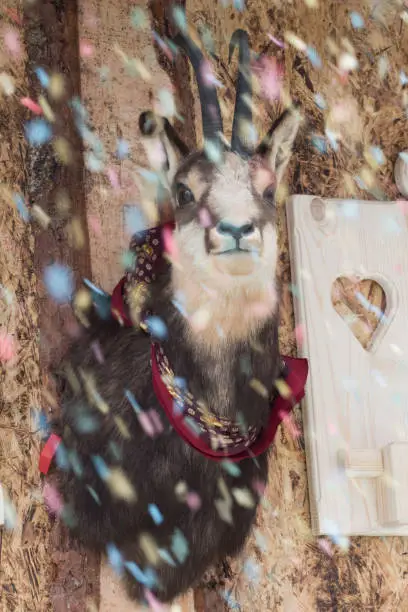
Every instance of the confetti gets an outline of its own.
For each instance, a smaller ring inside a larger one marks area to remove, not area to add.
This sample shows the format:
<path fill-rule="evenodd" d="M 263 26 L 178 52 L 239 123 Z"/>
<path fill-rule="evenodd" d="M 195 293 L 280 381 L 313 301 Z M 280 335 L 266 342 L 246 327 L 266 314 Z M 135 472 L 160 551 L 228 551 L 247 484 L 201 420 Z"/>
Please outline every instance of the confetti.
<path fill-rule="evenodd" d="M 12 55 L 16 57 L 21 56 L 21 46 L 20 37 L 18 31 L 14 29 L 10 29 L 5 33 L 4 37 L 4 41 L 5 45 Z"/>
<path fill-rule="evenodd" d="M 186 503 L 190 510 L 194 512 L 199 510 L 201 508 L 202 502 L 200 497 L 197 492 L 191 491 L 187 493 L 186 499 Z"/>
<path fill-rule="evenodd" d="M 43 498 L 46 505 L 49 511 L 59 516 L 61 512 L 64 505 L 63 501 L 57 489 L 53 486 L 46 482 L 43 489 Z"/>
<path fill-rule="evenodd" d="M 245 508 L 253 508 L 255 505 L 255 501 L 249 489 L 245 488 L 232 488 L 232 494 L 237 504 Z"/>
<path fill-rule="evenodd" d="M 150 504 L 149 503 L 148 508 L 149 513 L 153 520 L 156 525 L 158 525 L 162 524 L 163 520 L 163 516 L 160 511 L 158 507 L 154 504 Z"/>
<path fill-rule="evenodd" d="M 221 467 L 230 475 L 234 477 L 236 477 L 240 476 L 241 472 L 241 470 L 237 464 L 227 460 L 221 462 Z"/>
<path fill-rule="evenodd" d="M 36 76 L 40 82 L 40 83 L 43 88 L 48 88 L 50 81 L 50 79 L 47 73 L 43 68 L 39 67 L 35 69 Z"/>
<path fill-rule="evenodd" d="M 35 114 L 37 115 L 41 115 L 43 111 L 42 110 L 41 106 L 35 102 L 35 101 L 28 97 L 25 97 L 21 99 L 21 104 L 30 110 Z"/>
<path fill-rule="evenodd" d="M 74 288 L 74 282 L 73 273 L 71 269 L 61 264 L 55 263 L 45 268 L 44 275 L 44 283 L 49 294 L 56 302 L 61 304 L 68 302 L 72 299 Z"/>
<path fill-rule="evenodd" d="M 269 393 L 267 389 L 263 383 L 257 379 L 253 378 L 250 382 L 249 385 L 252 389 L 260 395 L 265 398 L 269 398 Z"/>
<path fill-rule="evenodd" d="M 283 66 L 273 57 L 262 56 L 253 66 L 253 72 L 259 83 L 261 94 L 268 101 L 272 102 L 280 99 L 281 95 L 281 90 L 283 85 L 284 71 Z"/>
<path fill-rule="evenodd" d="M 173 17 L 175 24 L 183 33 L 187 33 L 187 22 L 185 13 L 183 9 L 179 7 L 175 6 L 174 8 L 173 6 Z"/>
<path fill-rule="evenodd" d="M 183 564 L 187 558 L 189 554 L 189 548 L 188 543 L 186 539 L 181 530 L 177 528 L 174 532 L 172 536 L 171 550 L 173 554 L 176 558 L 180 564 Z"/>
<path fill-rule="evenodd" d="M 150 569 L 143 572 L 136 563 L 132 561 L 130 562 L 126 561 L 125 566 L 135 579 L 143 585 L 149 588 L 154 587 L 157 581 L 154 571 Z"/>
<path fill-rule="evenodd" d="M 231 506 L 230 502 L 227 501 L 222 499 L 219 499 L 215 500 L 214 504 L 219 515 L 222 520 L 227 523 L 232 525 L 233 524 L 233 520 L 231 510 Z"/>
<path fill-rule="evenodd" d="M 13 362 L 16 356 L 16 346 L 14 338 L 8 333 L 4 330 L 0 330 L 0 363 Z"/>
<path fill-rule="evenodd" d="M 83 57 L 87 58 L 92 56 L 94 51 L 94 49 L 91 43 L 87 41 L 81 40 L 79 46 L 80 52 L 80 56 Z"/>
<path fill-rule="evenodd" d="M 311 63 L 312 63 L 313 67 L 318 68 L 318 69 L 322 67 L 322 61 L 317 51 L 314 47 L 310 46 L 308 46 L 306 52 L 306 54 Z"/>
<path fill-rule="evenodd" d="M 274 384 L 280 396 L 284 398 L 285 399 L 289 399 L 292 397 L 292 393 L 291 389 L 284 379 L 280 378 L 279 378 L 275 380 Z"/>
<path fill-rule="evenodd" d="M 353 28 L 358 29 L 363 29 L 365 25 L 365 23 L 364 19 L 361 15 L 360 13 L 353 11 L 350 14 L 350 18 Z"/>
<path fill-rule="evenodd" d="M 40 207 L 38 205 L 34 204 L 31 210 L 33 218 L 46 230 L 51 222 L 51 219 L 47 213 Z"/>
<path fill-rule="evenodd" d="M 51 127 L 48 122 L 43 119 L 35 119 L 30 121 L 25 124 L 25 131 L 26 137 L 29 143 L 34 147 L 43 145 L 47 143 L 51 140 L 52 136 L 52 131 Z"/>
<path fill-rule="evenodd" d="M 150 590 L 146 589 L 144 591 L 144 595 L 148 604 L 150 609 L 154 612 L 165 612 L 169 609 L 162 604 L 161 604 Z"/>
<path fill-rule="evenodd" d="M 123 139 L 119 139 L 117 142 L 116 149 L 116 156 L 121 160 L 126 159 L 129 155 L 130 151 L 130 147 L 129 142 Z"/>
<path fill-rule="evenodd" d="M 127 204 L 124 208 L 124 213 L 125 229 L 128 234 L 132 236 L 136 234 L 146 230 L 146 220 L 141 211 L 136 205 Z"/>
<path fill-rule="evenodd" d="M 124 560 L 122 555 L 116 546 L 112 543 L 107 543 L 106 550 L 109 563 L 114 570 L 120 577 L 124 575 Z"/>
<path fill-rule="evenodd" d="M 148 332 L 151 336 L 160 340 L 165 340 L 168 336 L 168 332 L 167 327 L 163 320 L 159 317 L 155 316 L 149 316 L 144 320 L 147 326 Z"/>
<path fill-rule="evenodd" d="M 14 79 L 9 75 L 3 72 L 1 73 L 0 74 L 0 86 L 2 90 L 6 96 L 10 96 L 14 94 L 15 90 L 15 88 Z"/>
<path fill-rule="evenodd" d="M 136 491 L 125 474 L 121 468 L 115 467 L 110 470 L 106 478 L 106 482 L 113 496 L 117 498 L 125 501 L 129 503 L 135 503 L 137 499 Z"/>
<path fill-rule="evenodd" d="M 153 565 L 158 565 L 160 558 L 157 545 L 154 539 L 151 534 L 145 532 L 140 535 L 139 542 L 140 547 L 146 558 L 148 562 Z"/>
<path fill-rule="evenodd" d="M 149 27 L 149 19 L 147 13 L 140 7 L 134 7 L 131 12 L 130 18 L 132 26 L 138 29 L 145 29 Z"/>
<path fill-rule="evenodd" d="M 327 104 L 324 98 L 321 94 L 317 93 L 316 95 L 315 93 L 314 99 L 317 106 L 322 110 L 326 109 L 327 108 Z"/>

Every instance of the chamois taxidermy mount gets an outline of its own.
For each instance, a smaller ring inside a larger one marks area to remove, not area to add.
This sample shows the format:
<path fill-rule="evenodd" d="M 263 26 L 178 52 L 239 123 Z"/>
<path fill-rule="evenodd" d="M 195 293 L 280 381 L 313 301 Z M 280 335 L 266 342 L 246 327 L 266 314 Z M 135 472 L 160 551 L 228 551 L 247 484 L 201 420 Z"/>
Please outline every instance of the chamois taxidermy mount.
<path fill-rule="evenodd" d="M 239 70 L 231 146 L 225 143 L 220 109 L 215 88 L 206 84 L 200 68 L 204 58 L 198 47 L 182 34 L 175 41 L 189 57 L 195 71 L 200 96 L 205 144 L 203 150 L 189 151 L 168 121 L 145 111 L 138 122 L 147 147 L 159 145 L 165 154 L 162 169 L 174 203 L 175 227 L 172 239 L 178 256 L 174 265 L 167 264 L 151 287 L 146 308 L 164 322 L 167 332 L 157 341 L 174 377 L 184 381 L 197 406 L 205 406 L 205 423 L 241 424 L 254 437 L 268 421 L 273 386 L 281 367 L 278 347 L 279 297 L 276 275 L 277 259 L 277 235 L 275 221 L 275 195 L 289 160 L 301 117 L 293 107 L 285 111 L 258 146 L 252 146 L 241 127 L 252 122 L 249 43 L 246 32 L 235 32 L 230 48 L 239 47 Z M 62 397 L 62 415 L 55 429 L 61 436 L 66 465 L 59 478 L 59 490 L 65 502 L 62 517 L 76 536 L 90 548 L 117 553 L 130 597 L 143 601 L 147 589 L 161 602 L 171 601 L 199 581 L 206 568 L 229 555 L 236 555 L 242 548 L 253 523 L 262 490 L 267 481 L 267 452 L 234 464 L 236 469 L 228 469 L 227 463 L 212 460 L 192 447 L 172 428 L 152 383 L 152 338 L 135 327 L 123 327 L 116 319 L 100 320 L 96 316 L 66 357 L 67 382 Z M 147 435 L 139 417 L 144 410 L 153 410 L 164 427 L 159 435 Z M 194 325 L 198 312 L 205 318 L 205 325 Z M 103 361 L 95 356 L 94 344 L 98 341 Z M 193 509 L 188 502 L 192 493 L 199 502 Z M 266 393 L 249 383 L 257 380 Z"/>

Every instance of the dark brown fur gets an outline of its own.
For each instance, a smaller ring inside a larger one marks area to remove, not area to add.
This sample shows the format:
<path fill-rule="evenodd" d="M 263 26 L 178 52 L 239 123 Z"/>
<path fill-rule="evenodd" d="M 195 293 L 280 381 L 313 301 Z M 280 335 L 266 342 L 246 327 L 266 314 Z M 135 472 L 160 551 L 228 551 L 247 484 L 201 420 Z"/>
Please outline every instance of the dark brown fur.
<path fill-rule="evenodd" d="M 93 374 L 98 392 L 111 409 L 106 417 L 88 403 L 83 388 L 76 395 L 67 384 L 62 403 L 62 418 L 56 430 L 62 433 L 65 448 L 77 451 L 84 474 L 80 479 L 71 471 L 61 473 L 60 489 L 71 510 L 72 530 L 88 547 L 104 550 L 107 544 L 114 543 L 127 561 L 135 561 L 142 570 L 149 565 L 139 545 L 139 535 L 148 533 L 160 548 L 170 549 L 172 535 L 176 527 L 180 529 L 189 544 L 189 554 L 185 562 L 172 567 L 162 560 L 155 568 L 160 586 L 151 589 L 161 601 L 170 601 L 198 581 L 208 566 L 241 550 L 255 517 L 256 507 L 245 509 L 231 498 L 233 525 L 228 524 L 220 516 L 213 502 L 222 498 L 218 483 L 223 478 L 228 490 L 245 487 L 252 491 L 257 504 L 260 498 L 253 492 L 256 481 L 267 483 L 267 454 L 238 464 L 241 472 L 238 477 L 230 476 L 220 464 L 207 459 L 183 442 L 169 425 L 151 386 L 150 339 L 138 330 L 131 328 L 122 328 L 115 322 L 95 322 L 69 354 L 67 361 L 77 373 L 79 367 Z M 202 397 L 212 407 L 223 404 L 231 418 L 241 413 L 248 425 L 266 422 L 269 409 L 268 402 L 248 385 L 250 378 L 258 378 L 270 391 L 278 371 L 277 316 L 268 321 L 253 339 L 253 343 L 228 344 L 215 356 L 206 353 L 202 346 L 198 353 L 191 342 L 182 316 L 172 302 L 170 274 L 168 269 L 155 285 L 152 297 L 155 313 L 166 321 L 169 332 L 164 348 L 177 375 L 187 378 L 189 388 L 196 397 Z M 121 466 L 137 492 L 137 501 L 131 504 L 115 500 L 97 474 L 91 461 L 91 455 L 100 455 L 109 466 Z M 152 439 L 144 433 L 125 394 L 126 389 L 130 390 L 144 409 L 157 409 L 165 429 L 162 434 Z M 189 489 L 198 493 L 203 503 L 196 513 L 176 497 L 175 487 L 181 481 L 186 482 Z M 76 431 L 77 414 L 95 416 L 99 426 L 94 433 L 82 435 Z M 144 590 L 135 579 L 127 575 L 127 586 L 131 598 L 142 599 Z M 157 504 L 164 517 L 163 523 L 157 527 L 148 513 L 148 504 Z M 122 417 L 130 433 L 129 440 L 121 435 L 113 420 L 114 415 Z M 100 365 L 91 347 L 92 340 L 99 341 L 105 361 Z M 100 504 L 95 501 L 87 486 L 99 496 Z M 111 442 L 116 443 L 116 452 L 112 453 Z"/>

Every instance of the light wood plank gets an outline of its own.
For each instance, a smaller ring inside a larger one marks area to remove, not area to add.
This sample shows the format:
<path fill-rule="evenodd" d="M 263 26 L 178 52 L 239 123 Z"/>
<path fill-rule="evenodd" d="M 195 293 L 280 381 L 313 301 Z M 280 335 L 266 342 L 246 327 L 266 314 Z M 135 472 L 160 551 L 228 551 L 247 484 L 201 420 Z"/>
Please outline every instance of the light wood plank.
<path fill-rule="evenodd" d="M 309 358 L 310 370 L 305 406 L 305 429 L 314 533 L 326 533 L 334 524 L 341 534 L 370 535 L 408 535 L 408 521 L 404 523 L 406 512 L 399 507 L 408 503 L 403 493 L 404 488 L 392 488 L 389 479 L 396 476 L 396 451 L 393 445 L 391 455 L 388 444 L 408 442 L 406 365 L 403 354 L 408 342 L 408 283 L 397 267 L 407 268 L 408 262 L 406 221 L 398 203 L 333 200 L 322 200 L 308 196 L 292 196 L 287 208 L 293 278 L 301 295 L 295 303 L 296 320 L 306 331 L 301 353 Z M 385 311 L 365 351 L 332 305 L 331 292 L 334 281 L 341 276 L 375 280 L 384 288 L 387 303 Z M 374 470 L 378 467 L 377 453 L 382 453 L 388 465 L 388 486 L 384 491 L 385 516 L 381 517 L 379 511 L 379 482 L 369 473 L 363 479 L 364 463 L 371 463 Z M 351 468 L 357 471 L 358 481 L 350 476 L 338 460 L 338 453 L 351 453 Z M 398 470 L 398 477 L 405 478 Z M 361 450 L 367 455 L 361 458 Z"/>

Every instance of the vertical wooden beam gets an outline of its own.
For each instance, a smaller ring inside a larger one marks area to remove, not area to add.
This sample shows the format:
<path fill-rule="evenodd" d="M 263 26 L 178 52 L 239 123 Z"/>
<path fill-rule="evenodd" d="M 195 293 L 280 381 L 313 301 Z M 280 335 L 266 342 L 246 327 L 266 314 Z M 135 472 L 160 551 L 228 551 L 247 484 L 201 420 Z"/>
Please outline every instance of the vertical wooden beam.
<path fill-rule="evenodd" d="M 54 262 L 62 263 L 72 268 L 78 285 L 80 276 L 90 276 L 90 262 L 82 177 L 83 172 L 81 143 L 76 133 L 68 103 L 74 95 L 80 95 L 77 22 L 77 6 L 75 0 L 46 0 L 40 3 L 26 4 L 24 17 L 25 37 L 28 59 L 27 65 L 30 97 L 37 99 L 42 93 L 48 100 L 55 116 L 54 131 L 69 143 L 72 158 L 67 165 L 59 163 L 50 144 L 41 148 L 29 148 L 27 160 L 27 195 L 30 204 L 38 206 L 50 217 L 50 223 L 46 229 L 37 228 L 35 235 L 35 252 L 34 267 L 38 278 L 40 341 L 40 359 L 44 387 L 48 385 L 50 371 L 56 366 L 66 350 L 69 339 L 69 325 L 74 323 L 70 307 L 58 307 L 47 295 L 42 282 L 44 267 Z M 53 523 L 48 552 L 54 578 L 49 586 L 51 604 L 56 611 L 85 610 L 88 602 L 99 605 L 99 556 L 90 553 L 69 537 L 66 528 L 58 521 Z M 41 84 L 35 72 L 38 67 L 44 69 L 49 76 L 56 75 L 64 79 L 64 89 L 60 99 L 53 99 Z M 69 198 L 70 210 L 63 211 L 56 204 L 64 193 Z M 77 242 L 70 246 L 69 237 L 74 223 L 76 228 Z M 44 397 L 43 408 L 52 408 Z"/>

